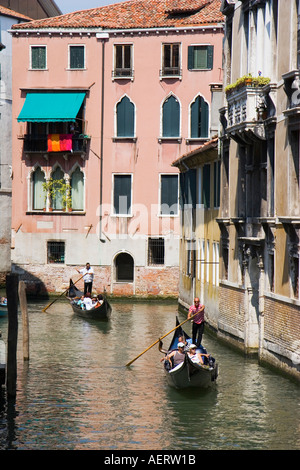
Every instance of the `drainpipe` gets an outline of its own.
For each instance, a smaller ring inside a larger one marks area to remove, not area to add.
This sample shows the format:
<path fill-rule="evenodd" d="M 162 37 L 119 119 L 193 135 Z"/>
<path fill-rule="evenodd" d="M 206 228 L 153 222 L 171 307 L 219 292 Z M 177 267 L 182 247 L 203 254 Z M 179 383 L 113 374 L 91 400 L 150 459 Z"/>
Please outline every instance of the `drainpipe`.
<path fill-rule="evenodd" d="M 97 33 L 96 38 L 102 40 L 102 70 L 101 99 L 101 119 L 100 142 L 100 202 L 99 225 L 99 238 L 102 243 L 105 243 L 106 240 L 102 238 L 102 214 L 103 192 L 103 146 L 104 134 L 103 136 L 104 130 L 104 82 L 105 60 L 105 40 L 109 39 L 109 33 Z"/>

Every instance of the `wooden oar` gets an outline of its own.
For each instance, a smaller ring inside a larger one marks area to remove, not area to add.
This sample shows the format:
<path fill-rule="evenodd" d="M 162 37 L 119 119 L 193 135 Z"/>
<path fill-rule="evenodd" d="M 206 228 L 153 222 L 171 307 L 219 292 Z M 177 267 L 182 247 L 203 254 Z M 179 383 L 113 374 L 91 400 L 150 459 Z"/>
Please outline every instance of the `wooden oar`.
<path fill-rule="evenodd" d="M 57 300 L 69 290 L 70 286 L 69 285 L 68 289 L 67 289 L 62 293 L 53 301 L 45 307 L 45 308 L 41 311 L 46 312 L 47 309 Z M 74 285 L 85 276 L 83 274 L 78 280 L 73 283 L 73 285 Z"/>
<path fill-rule="evenodd" d="M 150 346 L 141 353 L 135 358 L 125 365 L 128 366 L 129 366 L 137 359 L 154 346 L 160 341 L 174 331 L 185 323 L 190 320 L 204 309 L 204 305 L 200 310 L 189 318 L 188 318 L 171 330 L 167 333 L 161 337 Z"/>

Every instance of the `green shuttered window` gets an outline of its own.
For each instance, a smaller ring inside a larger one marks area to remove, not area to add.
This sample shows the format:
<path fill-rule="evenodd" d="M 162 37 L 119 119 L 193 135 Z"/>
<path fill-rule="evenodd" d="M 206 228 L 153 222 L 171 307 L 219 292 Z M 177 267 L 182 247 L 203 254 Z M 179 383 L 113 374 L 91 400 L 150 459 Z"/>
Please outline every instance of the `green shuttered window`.
<path fill-rule="evenodd" d="M 214 46 L 208 45 L 203 46 L 201 45 L 197 45 L 193 46 L 188 46 L 188 70 L 204 70 L 209 69 L 209 70 L 213 68 L 213 60 Z"/>
<path fill-rule="evenodd" d="M 134 104 L 130 101 L 128 97 L 125 96 L 117 105 L 117 137 L 126 137 L 133 138 L 135 134 L 134 127 L 135 129 L 135 108 Z"/>
<path fill-rule="evenodd" d="M 209 113 L 209 109 L 208 104 L 201 96 L 198 96 L 191 106 L 191 138 L 207 138 L 208 136 Z"/>
<path fill-rule="evenodd" d="M 180 137 L 180 108 L 178 100 L 174 96 L 170 96 L 170 97 L 166 99 L 163 105 L 163 122 L 162 137 Z"/>
<path fill-rule="evenodd" d="M 161 215 L 178 215 L 178 175 L 161 175 L 161 209 L 160 211 Z"/>
<path fill-rule="evenodd" d="M 120 215 L 129 215 L 131 212 L 131 175 L 114 175 L 114 208 L 115 214 Z"/>
<path fill-rule="evenodd" d="M 70 63 L 70 69 L 84 69 L 85 67 L 85 47 L 83 46 L 71 46 L 70 45 L 69 50 L 70 58 L 69 56 Z"/>
<path fill-rule="evenodd" d="M 31 46 L 31 68 L 34 69 L 46 69 L 46 46 Z"/>

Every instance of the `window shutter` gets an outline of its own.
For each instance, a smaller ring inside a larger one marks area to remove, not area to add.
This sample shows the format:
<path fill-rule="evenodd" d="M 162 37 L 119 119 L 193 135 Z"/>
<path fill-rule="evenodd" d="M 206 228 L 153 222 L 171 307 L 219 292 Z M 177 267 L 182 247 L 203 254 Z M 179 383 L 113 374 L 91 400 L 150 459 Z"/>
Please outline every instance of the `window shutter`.
<path fill-rule="evenodd" d="M 208 46 L 207 49 L 207 68 L 209 69 L 213 69 L 213 60 L 214 46 Z"/>
<path fill-rule="evenodd" d="M 168 215 L 176 215 L 178 212 L 178 175 L 161 175 L 161 214 Z"/>
<path fill-rule="evenodd" d="M 131 203 L 131 175 L 114 175 L 114 208 L 116 214 L 121 214 L 125 215 L 130 213 Z"/>
<path fill-rule="evenodd" d="M 194 68 L 194 63 L 193 59 L 194 53 L 194 47 L 192 46 L 188 46 L 188 70 L 190 70 Z"/>
<path fill-rule="evenodd" d="M 208 164 L 203 166 L 203 202 L 205 209 L 210 208 L 210 164 Z"/>
<path fill-rule="evenodd" d="M 117 137 L 134 137 L 135 114 L 135 110 L 134 103 L 130 102 L 129 98 L 125 96 L 117 105 Z"/>
<path fill-rule="evenodd" d="M 200 136 L 204 138 L 207 137 L 208 137 L 208 129 L 209 115 L 208 104 L 201 96 L 201 125 Z"/>
<path fill-rule="evenodd" d="M 75 69 L 84 68 L 84 47 L 82 46 L 71 46 L 70 49 L 70 67 L 71 69 Z"/>
<path fill-rule="evenodd" d="M 196 138 L 200 137 L 200 122 L 201 114 L 200 97 L 198 96 L 191 106 L 191 138 Z"/>
<path fill-rule="evenodd" d="M 163 108 L 163 137 L 179 137 L 180 117 L 179 102 L 174 96 L 170 96 L 164 103 Z"/>

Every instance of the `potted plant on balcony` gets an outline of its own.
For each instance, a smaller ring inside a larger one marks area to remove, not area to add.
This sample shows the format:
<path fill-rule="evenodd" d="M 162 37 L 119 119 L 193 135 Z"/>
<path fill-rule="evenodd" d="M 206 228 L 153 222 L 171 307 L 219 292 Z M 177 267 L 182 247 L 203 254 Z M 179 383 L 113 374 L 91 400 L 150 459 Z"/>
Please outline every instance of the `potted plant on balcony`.
<path fill-rule="evenodd" d="M 226 86 L 225 91 L 226 94 L 230 94 L 230 93 L 246 86 L 247 87 L 251 86 L 252 87 L 262 87 L 266 85 L 270 82 L 270 78 L 261 76 L 260 75 L 257 77 L 253 77 L 252 74 L 248 74 L 239 78 L 233 83 Z"/>

